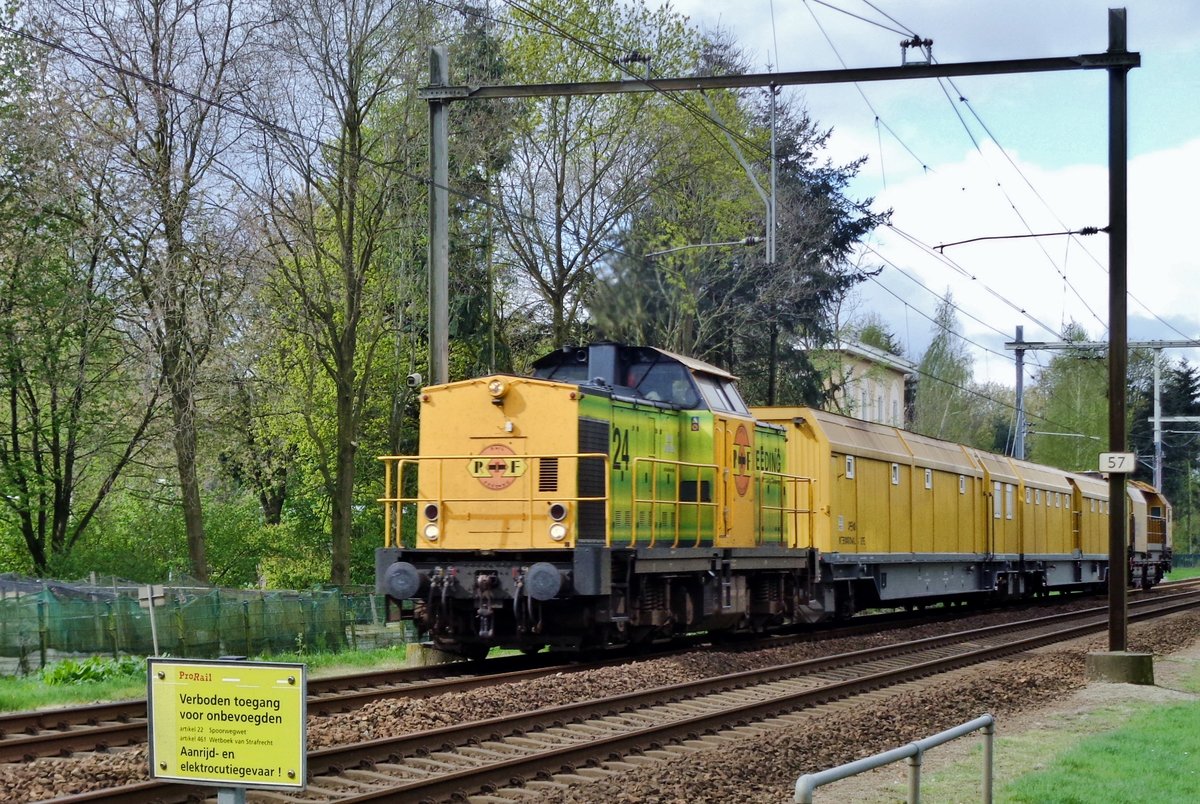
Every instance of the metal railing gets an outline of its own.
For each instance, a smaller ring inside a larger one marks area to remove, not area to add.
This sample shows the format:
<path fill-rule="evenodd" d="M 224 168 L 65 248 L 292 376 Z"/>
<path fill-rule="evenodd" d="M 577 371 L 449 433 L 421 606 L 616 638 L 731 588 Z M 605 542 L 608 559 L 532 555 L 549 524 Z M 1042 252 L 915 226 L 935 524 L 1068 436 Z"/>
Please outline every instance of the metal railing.
<path fill-rule="evenodd" d="M 613 498 L 609 455 L 602 453 L 522 454 L 498 456 L 522 462 L 524 483 L 513 484 L 521 493 L 500 495 L 479 490 L 461 478 L 469 462 L 488 457 L 475 454 L 426 456 L 382 456 L 385 469 L 384 494 L 377 500 L 384 505 L 384 547 L 401 547 L 405 520 L 417 520 L 416 510 L 420 504 L 433 504 L 443 513 L 442 522 L 450 536 L 454 506 L 516 504 L 526 522 L 531 518 L 534 500 L 604 504 L 605 540 L 610 546 L 614 543 Z M 699 546 L 716 534 L 718 513 L 725 504 L 725 488 L 721 466 L 638 456 L 631 463 L 633 479 L 629 495 L 630 516 L 628 546 Z M 772 528 L 778 529 L 778 542 L 794 547 L 811 547 L 814 539 L 815 510 L 812 478 L 762 470 L 757 478 L 758 500 L 755 523 L 757 544 L 765 543 L 762 534 Z M 604 491 L 595 495 L 564 494 L 562 489 L 542 490 L 538 481 L 545 461 L 553 461 L 556 477 L 559 461 L 575 461 L 575 471 L 564 475 L 576 478 L 585 460 L 602 462 Z M 767 502 L 766 490 L 774 489 L 778 502 Z M 659 523 L 659 514 L 667 515 L 670 525 Z M 646 525 L 641 522 L 643 512 L 650 514 Z"/>
<path fill-rule="evenodd" d="M 984 730 L 983 804 L 991 804 L 993 783 L 993 750 L 995 719 L 990 715 L 984 715 L 969 722 L 895 749 L 816 773 L 803 775 L 796 781 L 794 801 L 800 804 L 812 804 L 814 791 L 817 787 L 847 778 L 907 758 L 909 766 L 909 791 L 907 801 L 911 804 L 920 804 L 920 777 L 923 754 L 927 750 L 978 730 Z"/>
<path fill-rule="evenodd" d="M 790 547 L 803 548 L 813 547 L 815 537 L 814 478 L 764 470 L 760 474 L 758 483 L 759 497 L 759 544 L 764 544 L 760 534 L 765 533 L 770 525 L 777 525 L 780 535 L 780 541 Z M 766 500 L 766 490 L 773 486 L 779 489 L 781 498 L 779 505 L 771 505 Z"/>
<path fill-rule="evenodd" d="M 609 455 L 603 453 L 522 453 L 498 457 L 522 461 L 526 465 L 522 473 L 528 476 L 525 482 L 516 487 L 522 492 L 517 496 L 502 496 L 484 491 L 468 494 L 461 491 L 472 487 L 457 474 L 465 473 L 468 463 L 488 457 L 475 454 L 424 456 L 384 456 L 379 458 L 385 465 L 384 494 L 376 500 L 384 505 L 384 547 L 401 546 L 405 505 L 412 506 L 414 511 L 418 503 L 435 504 L 441 512 L 447 504 L 495 505 L 499 503 L 514 503 L 522 506 L 522 515 L 527 523 L 531 519 L 534 501 L 549 500 L 577 503 L 585 502 L 602 503 L 605 507 L 606 541 L 611 541 L 611 519 Z M 583 460 L 593 460 L 603 463 L 602 477 L 603 491 L 594 495 L 569 494 L 558 490 L 542 490 L 537 479 L 541 470 L 541 461 L 576 461 L 573 478 L 578 476 Z M 414 478 L 415 492 L 405 494 L 407 469 L 420 471 L 420 478 Z M 454 479 L 447 479 L 447 471 L 456 473 Z"/>
<path fill-rule="evenodd" d="M 650 536 L 646 547 L 657 547 L 663 529 L 658 523 L 658 514 L 664 510 L 673 512 L 668 537 L 673 548 L 680 547 L 684 535 L 681 531 L 682 514 L 686 511 L 691 512 L 694 520 L 694 534 L 690 535 L 691 546 L 700 547 L 705 535 L 712 539 L 718 510 L 723 503 L 718 482 L 720 467 L 714 464 L 703 464 L 637 456 L 632 462 L 633 486 L 630 546 L 639 544 L 642 529 L 638 514 L 645 509 L 650 513 Z M 648 468 L 648 481 L 645 485 L 651 496 L 645 497 L 637 492 L 639 471 Z M 659 496 L 660 485 L 670 485 L 671 496 Z M 693 483 L 691 495 L 682 494 L 684 484 Z M 704 529 L 705 522 L 710 527 L 707 534 Z M 708 490 L 707 499 L 704 490 L 706 482 Z"/>

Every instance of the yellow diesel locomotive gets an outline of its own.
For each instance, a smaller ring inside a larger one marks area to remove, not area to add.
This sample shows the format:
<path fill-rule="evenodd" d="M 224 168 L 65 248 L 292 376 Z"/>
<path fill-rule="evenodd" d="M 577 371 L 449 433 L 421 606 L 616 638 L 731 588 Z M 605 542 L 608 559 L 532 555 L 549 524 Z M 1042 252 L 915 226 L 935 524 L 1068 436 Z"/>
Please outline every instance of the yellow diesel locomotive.
<path fill-rule="evenodd" d="M 1099 591 L 1107 582 L 1108 485 L 1099 477 L 1070 473 L 807 407 L 748 408 L 729 373 L 706 363 L 653 348 L 604 343 L 561 349 L 536 361 L 532 377 L 497 375 L 422 389 L 419 456 L 385 456 L 385 544 L 376 554 L 377 591 L 387 595 L 390 611 L 412 617 L 419 631 L 445 649 L 477 657 L 493 646 L 570 649 L 637 642 L 693 631 L 753 630 L 851 615 L 860 609 L 1029 596 L 1054 591 Z M 1152 487 L 1131 483 L 1130 576 L 1148 587 L 1171 567 L 1170 505 Z"/>

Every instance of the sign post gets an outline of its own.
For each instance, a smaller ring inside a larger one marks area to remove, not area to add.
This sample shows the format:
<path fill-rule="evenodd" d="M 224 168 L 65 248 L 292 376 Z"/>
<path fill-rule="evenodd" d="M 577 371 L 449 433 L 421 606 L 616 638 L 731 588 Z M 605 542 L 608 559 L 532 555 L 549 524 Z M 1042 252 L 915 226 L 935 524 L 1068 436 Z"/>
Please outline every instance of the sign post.
<path fill-rule="evenodd" d="M 1132 474 L 1136 468 L 1136 454 L 1128 452 L 1101 452 L 1099 460 L 1099 471 L 1104 474 Z"/>
<path fill-rule="evenodd" d="M 139 604 L 143 604 L 147 607 L 151 629 L 153 651 L 156 656 L 159 652 L 159 646 L 155 610 L 156 606 L 161 605 L 166 602 L 165 589 L 162 585 L 150 585 L 139 588 Z"/>
<path fill-rule="evenodd" d="M 306 677 L 304 664 L 216 660 L 212 661 L 150 658 L 148 662 L 148 705 L 150 777 L 159 779 L 221 786 L 220 802 L 244 801 L 245 788 L 303 789 L 306 785 Z"/>

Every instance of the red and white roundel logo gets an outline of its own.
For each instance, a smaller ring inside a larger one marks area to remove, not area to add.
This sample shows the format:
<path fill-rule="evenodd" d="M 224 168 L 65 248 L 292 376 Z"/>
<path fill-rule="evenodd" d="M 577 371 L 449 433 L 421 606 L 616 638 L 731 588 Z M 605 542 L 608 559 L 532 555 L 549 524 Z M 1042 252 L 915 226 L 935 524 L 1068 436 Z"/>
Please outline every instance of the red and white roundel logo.
<path fill-rule="evenodd" d="M 502 490 L 512 485 L 526 471 L 526 460 L 517 456 L 511 448 L 503 444 L 494 444 L 486 447 L 480 451 L 479 456 L 470 460 L 468 466 L 468 472 L 489 490 Z"/>
<path fill-rule="evenodd" d="M 751 445 L 748 433 L 744 425 L 739 425 L 734 437 L 734 443 L 732 459 L 735 487 L 739 496 L 745 496 L 748 490 L 751 478 L 750 471 L 750 451 Z"/>

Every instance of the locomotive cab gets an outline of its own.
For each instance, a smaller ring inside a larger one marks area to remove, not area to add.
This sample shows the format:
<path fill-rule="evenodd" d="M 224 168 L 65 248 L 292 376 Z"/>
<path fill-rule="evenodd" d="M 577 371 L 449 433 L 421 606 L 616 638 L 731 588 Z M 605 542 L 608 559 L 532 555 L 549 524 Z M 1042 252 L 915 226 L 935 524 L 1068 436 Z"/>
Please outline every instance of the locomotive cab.
<path fill-rule="evenodd" d="M 535 378 L 611 390 L 615 395 L 648 402 L 660 402 L 682 409 L 699 408 L 703 405 L 696 379 L 688 368 L 686 358 L 650 348 L 625 347 L 614 343 L 598 343 L 586 348 L 567 347 L 543 357 L 533 364 Z M 730 388 L 732 378 L 725 374 Z M 714 368 L 704 364 L 703 368 L 710 371 Z M 747 412 L 743 402 L 742 411 Z"/>

